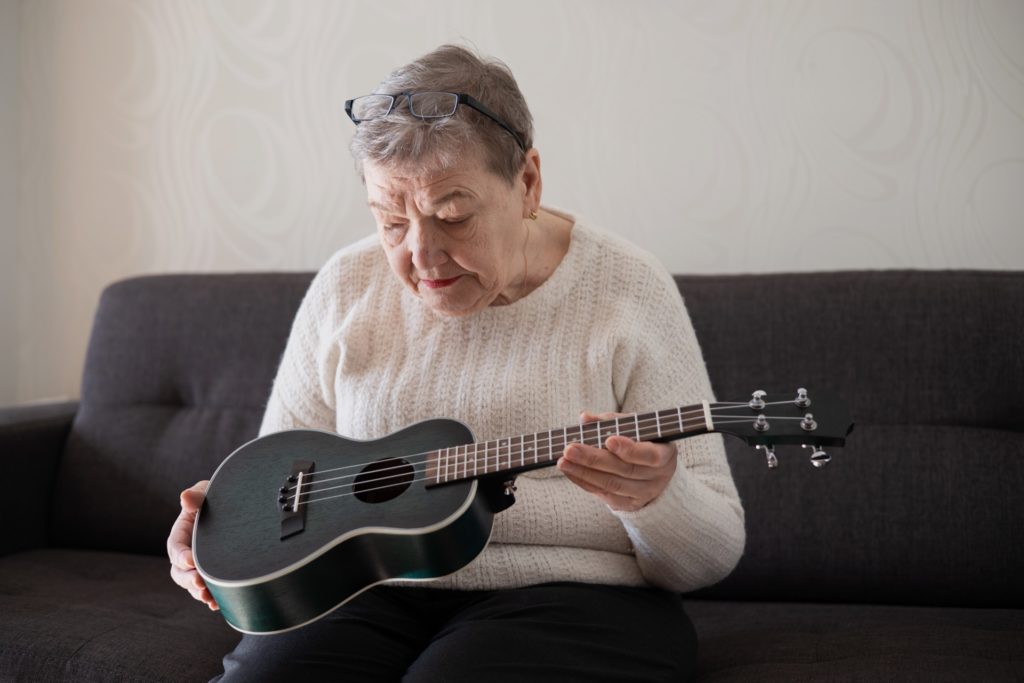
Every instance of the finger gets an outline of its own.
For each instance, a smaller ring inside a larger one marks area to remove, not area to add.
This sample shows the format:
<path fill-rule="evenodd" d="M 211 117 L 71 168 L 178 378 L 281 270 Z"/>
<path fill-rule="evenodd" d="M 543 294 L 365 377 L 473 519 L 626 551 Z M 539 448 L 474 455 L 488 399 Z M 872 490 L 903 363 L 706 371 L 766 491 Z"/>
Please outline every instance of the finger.
<path fill-rule="evenodd" d="M 210 609 L 217 610 L 219 607 L 216 602 L 205 583 L 195 570 L 185 571 L 172 567 L 171 572 L 171 576 L 175 583 L 188 591 L 193 598 L 206 604 Z"/>
<path fill-rule="evenodd" d="M 623 413 L 608 412 L 602 413 L 595 413 L 585 410 L 581 412 L 580 419 L 582 423 L 587 423 L 604 420 L 609 420 L 627 415 Z"/>
<path fill-rule="evenodd" d="M 593 470 L 628 479 L 641 480 L 648 480 L 658 476 L 658 472 L 648 467 L 643 467 L 634 463 L 624 461 L 615 454 L 606 450 L 582 444 L 575 443 L 567 446 L 562 457 L 569 462 Z"/>
<path fill-rule="evenodd" d="M 596 492 L 629 498 L 641 496 L 641 488 L 638 482 L 604 471 L 585 466 L 562 457 L 558 464 L 558 468 L 568 476 L 572 476 L 575 481 L 592 487 L 592 493 Z M 582 486 L 587 490 L 586 486 Z"/>
<path fill-rule="evenodd" d="M 170 532 L 167 542 L 167 551 L 170 561 L 181 568 L 185 569 L 194 568 L 194 560 L 191 554 L 191 540 L 196 514 L 202 503 L 209 484 L 209 480 L 204 480 L 183 491 L 180 496 L 182 509 Z"/>
<path fill-rule="evenodd" d="M 605 442 L 606 449 L 623 461 L 644 468 L 662 468 L 678 453 L 673 445 L 648 442 L 638 442 L 626 437 L 618 436 L 611 436 Z"/>
<path fill-rule="evenodd" d="M 183 570 L 172 565 L 170 573 L 173 581 L 181 587 L 187 590 L 201 590 L 206 588 L 205 582 L 196 570 Z"/>
<path fill-rule="evenodd" d="M 167 541 L 167 552 L 171 563 L 183 569 L 190 569 L 195 567 L 191 551 L 192 534 L 194 526 L 195 513 L 190 513 L 182 510 L 172 528 Z"/>
<path fill-rule="evenodd" d="M 209 480 L 204 480 L 197 483 L 191 487 L 181 492 L 180 496 L 181 506 L 184 511 L 195 513 L 202 504 L 209 484 Z"/>
<path fill-rule="evenodd" d="M 574 473 L 566 472 L 566 478 L 571 481 L 582 489 L 594 495 L 615 510 L 635 510 L 642 507 L 642 502 L 635 499 L 606 492 L 602 490 L 585 480 L 578 477 Z"/>

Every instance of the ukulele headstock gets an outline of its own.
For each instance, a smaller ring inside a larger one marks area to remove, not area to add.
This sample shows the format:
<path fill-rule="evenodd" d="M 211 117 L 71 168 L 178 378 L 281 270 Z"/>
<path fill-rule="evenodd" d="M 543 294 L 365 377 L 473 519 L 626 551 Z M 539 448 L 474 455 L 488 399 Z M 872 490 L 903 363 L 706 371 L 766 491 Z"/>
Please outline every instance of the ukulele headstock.
<path fill-rule="evenodd" d="M 764 453 L 770 468 L 778 467 L 775 445 L 799 445 L 811 451 L 810 460 L 815 467 L 822 467 L 832 459 L 824 449 L 830 447 L 843 446 L 854 425 L 843 402 L 827 391 L 818 389 L 811 391 L 800 387 L 793 395 L 769 394 L 762 390 L 754 391 L 748 401 L 726 402 L 711 404 L 713 430 L 737 436 Z"/>

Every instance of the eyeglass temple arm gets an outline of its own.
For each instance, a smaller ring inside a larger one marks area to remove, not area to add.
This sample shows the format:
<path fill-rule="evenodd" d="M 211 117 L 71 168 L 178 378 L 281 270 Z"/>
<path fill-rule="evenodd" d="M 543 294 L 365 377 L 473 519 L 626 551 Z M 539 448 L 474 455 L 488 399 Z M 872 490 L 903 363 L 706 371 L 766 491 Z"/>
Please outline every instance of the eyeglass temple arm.
<path fill-rule="evenodd" d="M 519 133 L 518 133 L 505 123 L 494 113 L 490 110 L 481 102 L 470 95 L 463 93 L 457 95 L 459 103 L 466 103 L 495 122 L 510 134 L 524 153 L 526 152 L 526 146 Z"/>

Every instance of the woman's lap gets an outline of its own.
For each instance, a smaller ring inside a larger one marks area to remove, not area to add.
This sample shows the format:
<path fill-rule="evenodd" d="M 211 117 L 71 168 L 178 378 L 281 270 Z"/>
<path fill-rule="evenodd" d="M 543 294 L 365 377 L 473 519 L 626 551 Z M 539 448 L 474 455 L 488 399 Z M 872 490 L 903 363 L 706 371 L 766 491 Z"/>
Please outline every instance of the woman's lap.
<path fill-rule="evenodd" d="M 307 680 L 412 681 L 418 683 L 441 681 L 564 681 L 687 680 L 696 660 L 696 637 L 678 596 L 657 590 L 572 583 L 555 583 L 502 591 L 452 591 L 428 588 L 378 587 L 365 592 L 320 621 L 297 630 L 273 636 L 247 636 L 224 661 L 226 671 L 220 682 L 278 680 L 285 676 Z"/>

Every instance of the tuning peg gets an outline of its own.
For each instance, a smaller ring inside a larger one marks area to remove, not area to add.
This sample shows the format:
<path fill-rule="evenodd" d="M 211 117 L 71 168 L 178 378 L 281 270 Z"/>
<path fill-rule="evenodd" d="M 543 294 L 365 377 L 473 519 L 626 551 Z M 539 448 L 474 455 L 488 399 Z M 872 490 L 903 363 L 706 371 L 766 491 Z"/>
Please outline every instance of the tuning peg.
<path fill-rule="evenodd" d="M 811 405 L 811 401 L 809 397 L 805 388 L 797 388 L 797 396 L 794 402 L 798 407 L 802 408 L 806 408 Z"/>
<path fill-rule="evenodd" d="M 757 444 L 754 449 L 760 449 L 765 451 L 767 462 L 769 469 L 774 469 L 778 467 L 778 461 L 774 451 L 774 445 L 769 445 Z"/>
<path fill-rule="evenodd" d="M 766 417 L 763 413 L 759 414 L 753 424 L 754 429 L 759 432 L 764 432 L 768 430 L 770 426 Z"/>
<path fill-rule="evenodd" d="M 811 464 L 817 468 L 821 468 L 830 462 L 831 456 L 823 450 L 815 446 L 804 444 L 802 444 L 802 448 L 808 448 L 812 449 L 812 453 L 810 457 Z"/>
<path fill-rule="evenodd" d="M 763 410 L 766 404 L 764 399 L 767 395 L 765 391 L 761 390 L 753 391 L 752 398 L 748 404 L 751 409 L 756 410 Z"/>
<path fill-rule="evenodd" d="M 808 412 L 801 421 L 800 426 L 805 431 L 814 431 L 817 427 L 817 423 L 813 418 L 813 414 Z"/>

